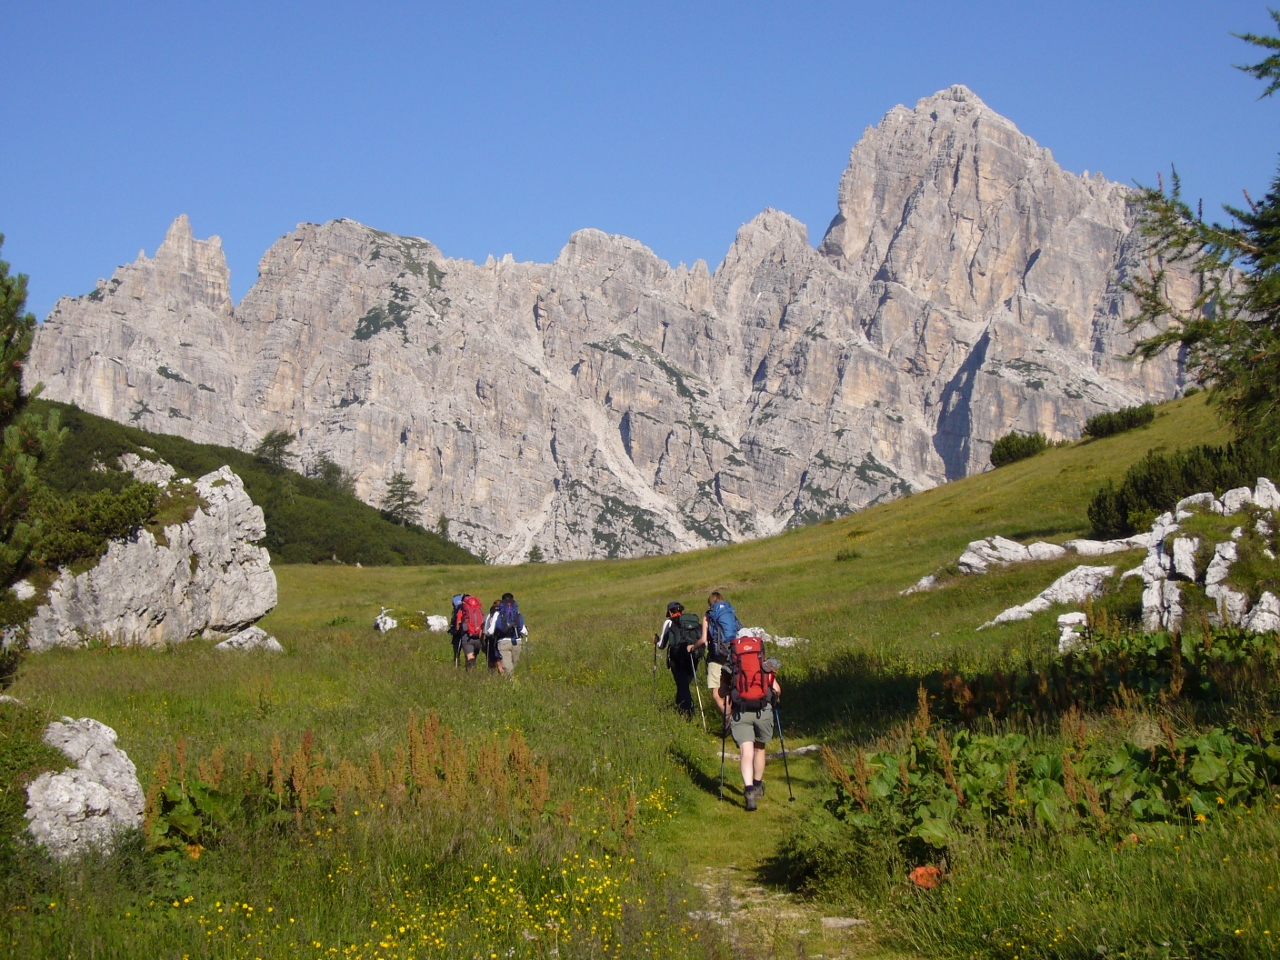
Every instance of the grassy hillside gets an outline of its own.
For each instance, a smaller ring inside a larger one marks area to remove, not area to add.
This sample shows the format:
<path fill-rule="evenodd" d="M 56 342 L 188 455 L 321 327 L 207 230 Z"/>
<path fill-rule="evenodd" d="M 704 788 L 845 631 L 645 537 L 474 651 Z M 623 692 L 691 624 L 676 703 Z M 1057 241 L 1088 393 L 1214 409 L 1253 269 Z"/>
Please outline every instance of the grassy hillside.
<path fill-rule="evenodd" d="M 72 406 L 36 400 L 35 410 L 57 409 L 69 432 L 60 454 L 43 469 L 44 481 L 60 493 L 73 493 L 122 483 L 120 474 L 93 469 L 95 463 L 114 464 L 120 453 L 133 452 L 146 456 L 145 447 L 175 467 L 181 475 L 195 478 L 229 464 L 241 476 L 253 501 L 263 508 L 268 532 L 264 542 L 277 563 L 313 563 L 336 559 L 347 564 L 382 565 L 466 564 L 480 562 L 466 550 L 421 527 L 402 527 L 385 519 L 378 510 L 323 482 L 259 462 L 252 455 L 231 448 L 195 443 L 178 437 L 152 433 L 89 414 Z"/>
<path fill-rule="evenodd" d="M 672 598 L 700 611 L 709 589 L 725 591 L 745 623 L 810 641 L 782 651 L 783 717 L 789 746 L 889 742 L 914 710 L 917 684 L 943 667 L 1007 667 L 1049 653 L 1054 643 L 1053 614 L 979 633 L 974 629 L 1003 608 L 1028 599 L 1079 560 L 1031 564 L 955 581 L 934 592 L 901 597 L 901 589 L 954 561 L 970 540 L 991 535 L 1060 541 L 1089 532 L 1084 510 L 1093 491 L 1149 451 L 1226 439 L 1200 396 L 1162 406 L 1148 428 L 1071 446 L 848 517 L 756 542 L 677 556 L 543 565 L 356 569 L 332 566 L 279 566 L 280 605 L 263 623 L 287 648 L 283 657 L 223 657 L 201 641 L 162 650 L 109 649 L 30 656 L 10 692 L 51 715 L 93 716 L 113 726 L 147 782 L 179 739 L 192 757 L 263 755 L 276 736 L 290 752 L 307 730 L 327 757 L 392 756 L 409 717 L 434 711 L 464 739 L 522 732 L 551 773 L 551 806 L 569 812 L 476 849 L 466 838 L 483 828 L 475 820 L 449 844 L 389 800 L 361 812 L 378 817 L 379 832 L 369 834 L 349 810 L 294 840 L 222 841 L 194 860 L 161 868 L 135 850 L 125 864 L 91 871 L 98 920 L 26 919 L 42 898 L 85 896 L 82 879 L 56 872 L 5 887 L 14 945 L 38 928 L 67 955 L 86 956 L 93 936 L 100 955 L 124 955 L 141 945 L 154 954 L 249 955 L 409 955 L 367 940 L 387 901 L 442 878 L 430 904 L 474 916 L 485 901 L 470 879 L 568 849 L 599 866 L 598 889 L 629 890 L 627 913 L 589 915 L 619 933 L 606 952 L 620 956 L 834 955 L 1015 955 L 988 940 L 981 909 L 968 922 L 981 948 L 959 938 L 962 922 L 898 883 L 882 895 L 824 887 L 805 900 L 784 885 L 783 839 L 836 830 L 824 804 L 835 796 L 820 762 L 810 754 L 791 761 L 797 803 L 789 805 L 780 767 L 771 762 L 762 810 L 748 819 L 730 760 L 727 804 L 715 800 L 721 740 L 673 716 L 669 674 L 653 667 L 651 637 Z M 410 627 L 379 637 L 370 627 L 380 605 L 413 614 L 446 612 L 451 593 L 475 591 L 486 604 L 506 589 L 516 593 L 532 637 L 514 682 L 456 671 L 446 637 Z M 1123 868 L 1097 860 L 1115 855 L 1106 845 L 1071 858 L 1043 837 L 1037 855 L 1007 865 L 1011 906 L 1001 922 L 1031 924 L 1047 873 L 1119 879 L 1076 917 L 1091 929 L 1109 926 L 1116 905 L 1142 902 L 1143 870 L 1170 880 L 1155 899 L 1179 903 L 1173 885 L 1187 879 L 1154 854 Z M 1196 853 L 1194 884 L 1218 899 L 1200 912 L 1244 924 L 1256 883 L 1280 885 L 1274 864 L 1256 860 L 1280 832 L 1259 817 L 1259 832 Z M 238 946 L 207 923 L 228 900 L 296 917 L 295 929 L 252 927 L 258 946 Z M 545 929 L 486 928 L 485 951 L 544 957 Z M 982 846 L 956 857 L 954 883 L 976 883 L 977 897 L 1006 866 Z M 1092 933 L 1055 948 L 1021 955 L 1098 956 Z M 532 899 L 555 870 L 511 882 Z M 444 939 L 435 952 L 471 956 L 472 941 Z M 823 915 L 869 918 L 866 926 L 823 927 Z M 689 918 L 695 908 L 733 917 L 730 927 Z M 1225 855 L 1250 879 L 1226 890 Z M 561 942 L 560 957 L 606 953 L 598 942 L 578 949 Z M 334 876 L 352 876 L 355 888 L 335 887 Z M 1246 957 L 1227 942 L 1216 955 Z"/>

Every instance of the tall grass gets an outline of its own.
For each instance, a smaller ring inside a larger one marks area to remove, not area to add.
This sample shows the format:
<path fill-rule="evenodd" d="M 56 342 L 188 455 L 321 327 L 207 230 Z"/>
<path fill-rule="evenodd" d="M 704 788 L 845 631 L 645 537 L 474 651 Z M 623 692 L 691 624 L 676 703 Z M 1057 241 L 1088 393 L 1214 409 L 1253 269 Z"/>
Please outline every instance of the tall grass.
<path fill-rule="evenodd" d="M 287 806 L 282 822 L 246 818 L 208 843 L 177 842 L 148 851 L 139 838 L 110 857 L 59 866 L 20 849 L 21 866 L 6 874 L 0 933 L 16 956 L 254 956 L 552 955 L 664 956 L 695 956 L 729 949 L 720 934 L 687 915 L 703 906 L 686 880 L 696 866 L 764 867 L 785 828 L 794 840 L 775 865 L 832 910 L 880 918 L 879 935 L 939 955 L 994 953 L 991 932 L 943 910 L 945 891 L 1000 864 L 1028 890 L 1009 900 L 1022 925 L 1038 916 L 1035 858 L 1064 858 L 1060 871 L 1107 869 L 1113 846 L 1075 837 L 959 838 L 949 880 L 931 899 L 904 884 L 911 861 L 894 846 L 858 845 L 822 804 L 837 794 L 812 761 L 793 757 L 791 770 L 800 802 L 790 806 L 771 760 L 769 796 L 758 814 L 742 813 L 731 785 L 729 803 L 716 802 L 720 741 L 674 716 L 670 675 L 652 671 L 651 637 L 671 599 L 694 611 L 712 588 L 726 591 L 744 622 L 808 641 L 782 651 L 783 716 L 789 747 L 819 738 L 841 751 L 900 738 L 921 682 L 950 670 L 971 679 L 1050 655 L 1056 643 L 1053 612 L 978 633 L 975 627 L 1038 592 L 1078 560 L 1020 565 L 903 598 L 901 589 L 954 561 L 968 541 L 991 535 L 1060 541 L 1087 533 L 1086 504 L 1101 482 L 1118 478 L 1151 447 L 1217 439 L 1202 397 L 1162 407 L 1146 429 L 1043 453 L 993 472 L 765 541 L 655 559 L 493 567 L 365 568 L 279 565 L 281 605 L 263 623 L 287 648 L 279 657 L 219 655 L 203 640 L 159 650 L 102 648 L 28 657 L 9 691 L 46 716 L 92 716 L 114 727 L 150 790 L 181 737 L 191 766 L 221 748 L 229 770 L 249 752 L 262 767 L 277 736 L 287 760 L 307 730 L 326 771 L 342 759 L 367 772 L 376 752 L 385 770 L 407 746 L 407 720 L 433 712 L 474 750 L 519 731 L 550 783 L 542 814 L 503 827 L 481 808 L 464 815 L 354 791 L 340 809 Z M 455 670 L 447 637 L 412 628 L 463 588 L 485 600 L 511 589 L 529 622 L 531 638 L 515 680 Z M 569 890 L 589 896 L 571 922 L 545 918 Z M 383 604 L 405 614 L 401 630 L 379 637 L 370 623 Z M 1237 834 L 1260 851 L 1275 824 Z M 1184 923 L 1149 897 L 1151 923 Z M 1234 908 L 1225 898 L 1209 905 L 1224 924 Z M 1204 883 L 1225 886 L 1232 860 Z M 1035 737 L 1053 737 L 1057 723 L 1030 730 Z M 947 923 L 955 927 L 956 947 L 943 944 Z M 997 731 L 983 714 L 971 726 Z"/>

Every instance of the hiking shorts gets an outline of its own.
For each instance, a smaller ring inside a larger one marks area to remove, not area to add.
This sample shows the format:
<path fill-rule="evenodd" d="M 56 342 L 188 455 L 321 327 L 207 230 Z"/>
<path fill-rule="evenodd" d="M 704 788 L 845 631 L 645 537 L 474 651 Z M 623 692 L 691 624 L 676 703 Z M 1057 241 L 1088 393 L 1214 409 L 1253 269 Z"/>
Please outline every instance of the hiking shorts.
<path fill-rule="evenodd" d="M 722 681 L 723 665 L 713 661 L 708 661 L 707 666 L 707 688 L 711 690 L 719 690 Z"/>
<path fill-rule="evenodd" d="M 485 644 L 482 637 L 463 636 L 460 641 L 459 648 L 463 655 L 467 657 L 475 657 L 485 650 Z"/>
<path fill-rule="evenodd" d="M 734 711 L 730 714 L 731 732 L 735 742 L 740 748 L 744 743 L 751 742 L 762 745 L 768 744 L 774 738 L 774 714 L 771 706 L 758 711 Z"/>

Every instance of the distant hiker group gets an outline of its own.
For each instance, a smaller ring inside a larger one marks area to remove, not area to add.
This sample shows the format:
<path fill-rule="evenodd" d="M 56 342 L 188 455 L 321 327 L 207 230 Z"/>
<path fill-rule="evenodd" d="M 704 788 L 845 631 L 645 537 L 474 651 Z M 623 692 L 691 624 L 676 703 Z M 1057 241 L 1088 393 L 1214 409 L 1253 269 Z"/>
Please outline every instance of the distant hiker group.
<path fill-rule="evenodd" d="M 722 799 L 727 738 L 731 733 L 739 749 L 746 810 L 755 811 L 765 791 L 764 780 L 767 746 L 781 726 L 777 708 L 782 691 L 776 675 L 781 663 L 775 658 L 765 658 L 762 639 L 743 630 L 733 608 L 718 591 L 710 593 L 707 613 L 702 617 L 686 613 L 680 601 L 669 602 L 662 630 L 653 636 L 655 676 L 657 651 L 663 649 L 676 686 L 675 708 L 686 717 L 694 715 L 691 692 L 704 651 L 707 657 L 706 684 L 721 716 L 722 753 L 720 791 Z M 786 764 L 785 741 L 782 756 Z M 701 713 L 701 694 L 697 693 Z"/>
<path fill-rule="evenodd" d="M 453 611 L 449 627 L 454 653 L 455 666 L 463 661 L 468 672 L 473 669 L 479 656 L 483 653 L 490 670 L 506 676 L 514 675 L 521 651 L 521 642 L 527 640 L 528 631 L 514 596 L 508 592 L 492 604 L 486 615 L 478 597 L 468 594 L 459 594 L 452 597 Z"/>

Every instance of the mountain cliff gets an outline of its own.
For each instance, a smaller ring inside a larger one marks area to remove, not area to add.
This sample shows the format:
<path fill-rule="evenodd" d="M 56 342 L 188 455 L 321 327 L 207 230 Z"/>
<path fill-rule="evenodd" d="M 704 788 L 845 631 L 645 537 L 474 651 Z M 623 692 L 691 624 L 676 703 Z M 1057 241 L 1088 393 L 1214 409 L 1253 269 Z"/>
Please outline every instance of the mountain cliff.
<path fill-rule="evenodd" d="M 636 555 L 748 539 L 982 470 L 992 442 L 1012 427 L 1072 438 L 1093 412 L 1175 395 L 1183 384 L 1178 357 L 1138 365 L 1124 360 L 1136 336 L 1122 321 L 1133 309 L 1120 283 L 1142 263 L 1129 192 L 1099 176 L 1077 178 L 966 88 L 958 86 L 889 113 L 855 145 L 839 188 L 838 213 L 816 251 L 802 223 L 769 209 L 741 228 L 719 268 L 671 266 L 636 241 L 591 230 L 576 232 L 552 264 L 454 261 L 426 240 L 395 236 L 346 220 L 301 225 L 266 251 L 252 290 L 235 306 L 219 239 L 195 240 L 185 216 L 175 221 L 155 256 L 125 265 L 87 296 L 61 299 L 37 334 L 27 378 L 45 382 L 47 397 L 148 429 L 248 449 L 271 428 L 294 431 L 304 464 L 326 455 L 355 474 L 360 495 L 376 500 L 394 472 L 404 471 L 426 498 L 425 516 L 447 515 L 455 540 L 500 561 L 519 561 L 535 543 L 549 559 Z"/>

